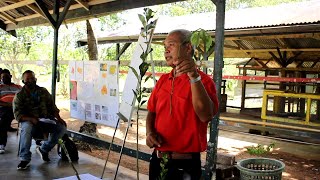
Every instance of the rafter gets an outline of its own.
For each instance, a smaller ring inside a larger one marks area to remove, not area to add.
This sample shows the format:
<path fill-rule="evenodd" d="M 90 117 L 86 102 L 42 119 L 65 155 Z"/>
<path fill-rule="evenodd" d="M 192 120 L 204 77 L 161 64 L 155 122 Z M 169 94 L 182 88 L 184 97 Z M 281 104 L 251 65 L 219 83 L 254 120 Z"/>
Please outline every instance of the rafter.
<path fill-rule="evenodd" d="M 237 52 L 241 51 L 246 52 L 256 52 L 260 53 L 271 52 L 277 52 L 277 49 L 246 49 L 236 50 L 232 49 L 228 50 L 230 49 L 225 49 L 225 51 L 232 52 Z M 320 52 L 320 48 L 292 48 L 288 49 L 280 49 L 281 51 L 294 52 L 304 51 L 305 52 Z"/>
<path fill-rule="evenodd" d="M 75 0 L 76 2 L 83 6 L 83 8 L 85 8 L 88 12 L 89 10 L 89 4 L 88 3 L 83 1 L 84 0 Z"/>
<path fill-rule="evenodd" d="M 136 1 L 128 0 L 94 0 L 87 2 L 90 7 L 90 12 L 83 9 L 82 5 L 78 4 L 74 4 L 70 6 L 68 14 L 65 19 L 67 23 L 75 22 L 78 21 L 95 17 L 105 16 L 106 15 L 124 10 L 137 8 L 159 4 L 162 4 L 175 2 L 184 1 L 185 0 L 154 0 L 150 1 L 142 0 L 134 0 Z M 30 26 L 38 25 L 47 23 L 46 19 L 39 19 L 39 14 L 34 14 L 29 16 L 18 18 L 16 20 L 19 24 L 16 26 L 9 23 L 11 22 L 4 22 L 8 24 L 7 29 L 8 30 Z M 60 8 L 59 11 L 63 11 L 63 8 Z M 49 11 L 50 13 L 53 11 Z M 23 22 L 19 22 L 23 20 Z"/>
<path fill-rule="evenodd" d="M 276 49 L 279 56 L 279 58 L 281 61 L 282 62 L 286 62 L 286 58 L 285 60 L 281 52 L 279 47 L 276 48 Z"/>
<path fill-rule="evenodd" d="M 275 39 L 292 38 L 309 38 L 320 39 L 320 33 L 295 33 L 289 34 L 271 35 L 260 34 L 245 36 L 241 37 L 237 37 L 233 36 L 232 35 L 228 36 L 228 32 L 226 32 L 226 36 L 225 39 L 228 40 L 249 40 L 266 39 Z"/>
<path fill-rule="evenodd" d="M 72 0 L 67 0 L 67 1 L 64 7 L 62 8 L 64 8 L 61 14 L 60 15 L 58 20 L 57 21 L 57 26 L 59 27 L 62 23 L 63 22 L 70 7 L 72 2 Z"/>
<path fill-rule="evenodd" d="M 111 2 L 116 0 L 93 0 L 89 2 L 88 3 L 89 7 L 92 6 L 96 5 L 110 2 Z M 32 15 L 21 17 L 16 19 L 17 23 L 18 22 L 26 20 L 36 18 L 41 16 L 38 14 L 32 14 Z M 84 7 L 80 4 L 75 4 L 70 6 L 69 11 L 71 10 L 80 9 L 78 8 L 82 8 Z M 64 8 L 62 6 L 60 9 L 59 7 L 59 12 L 62 12 Z M 53 10 L 50 10 L 49 13 L 52 14 L 53 14 Z M 8 24 L 11 22 L 5 21 L 6 24 Z"/>
<path fill-rule="evenodd" d="M 282 45 L 278 45 L 280 44 L 274 41 L 270 42 L 262 41 L 257 38 L 250 38 L 248 39 L 243 39 L 243 40 L 252 42 L 260 45 L 264 45 L 265 47 L 265 45 L 277 47 L 280 46 L 282 48 L 289 48 L 285 46 L 281 44 Z"/>
<path fill-rule="evenodd" d="M 301 51 L 297 53 L 293 56 L 288 59 L 287 63 L 288 65 L 294 62 L 298 56 L 299 56 L 304 52 Z"/>
<path fill-rule="evenodd" d="M 278 58 L 273 52 L 269 52 L 269 53 L 278 64 L 282 67 L 284 67 L 283 62 L 282 63 L 281 59 Z"/>
<path fill-rule="evenodd" d="M 30 4 L 26 6 L 31 9 L 33 11 L 41 16 L 41 17 L 46 18 L 45 14 L 40 10 L 42 9 L 40 9 L 36 6 L 32 4 Z"/>
<path fill-rule="evenodd" d="M 0 17 L 16 25 L 17 23 L 14 18 L 11 17 L 11 16 L 4 12 L 0 12 Z"/>
<path fill-rule="evenodd" d="M 45 4 L 42 0 L 36 0 L 36 4 L 37 4 L 39 8 L 46 17 L 52 26 L 54 26 L 56 24 L 55 21 L 52 16 L 49 12 Z"/>
<path fill-rule="evenodd" d="M 262 67 L 267 68 L 266 64 L 265 64 L 259 60 L 254 58 L 255 61 Z"/>
<path fill-rule="evenodd" d="M 9 5 L 1 7 L 0 8 L 0 12 L 2 12 L 15 9 L 21 7 L 34 3 L 35 0 L 25 0 L 23 1 L 22 1 Z"/>

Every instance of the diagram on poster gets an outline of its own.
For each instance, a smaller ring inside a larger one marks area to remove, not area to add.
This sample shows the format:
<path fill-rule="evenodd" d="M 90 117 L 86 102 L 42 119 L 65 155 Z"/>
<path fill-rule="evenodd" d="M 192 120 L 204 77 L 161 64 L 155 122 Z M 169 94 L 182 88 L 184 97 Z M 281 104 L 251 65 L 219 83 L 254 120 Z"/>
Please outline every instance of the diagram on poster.
<path fill-rule="evenodd" d="M 117 113 L 119 112 L 119 101 L 118 78 L 118 61 L 105 61 L 101 62 L 97 61 L 85 62 L 78 61 L 74 61 L 69 63 L 73 68 L 69 67 L 70 72 L 70 76 L 74 77 L 70 81 L 70 105 L 71 117 L 91 122 L 96 123 L 107 125 L 112 127 L 116 127 L 118 117 Z"/>

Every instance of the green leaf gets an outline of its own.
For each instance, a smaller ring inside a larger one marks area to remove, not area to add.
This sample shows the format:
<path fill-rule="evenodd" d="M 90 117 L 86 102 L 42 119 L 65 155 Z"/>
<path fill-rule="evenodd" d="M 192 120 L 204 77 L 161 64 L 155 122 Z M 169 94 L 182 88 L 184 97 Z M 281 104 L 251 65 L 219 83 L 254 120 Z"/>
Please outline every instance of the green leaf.
<path fill-rule="evenodd" d="M 129 67 L 135 75 L 138 80 L 139 80 L 140 77 L 139 76 L 136 70 L 134 70 L 136 69 L 130 66 Z"/>
<path fill-rule="evenodd" d="M 146 26 L 146 31 L 148 31 L 148 32 L 156 27 L 155 26 L 154 24 L 149 24 L 147 25 Z"/>
<path fill-rule="evenodd" d="M 147 100 L 143 100 L 141 103 L 141 106 L 147 102 Z"/>
<path fill-rule="evenodd" d="M 138 95 L 137 98 L 138 103 L 142 102 L 141 101 L 141 96 Z M 137 94 L 139 94 L 138 92 Z"/>
<path fill-rule="evenodd" d="M 151 76 L 152 78 L 152 74 L 151 74 L 146 77 L 144 82 L 147 82 L 148 81 Z"/>
<path fill-rule="evenodd" d="M 140 58 L 143 60 L 141 61 L 145 61 L 147 56 L 145 53 L 142 53 L 140 56 Z"/>
<path fill-rule="evenodd" d="M 199 32 L 195 32 L 193 33 L 192 33 L 191 37 L 190 41 L 191 40 L 192 45 L 198 47 L 200 42 Z"/>
<path fill-rule="evenodd" d="M 147 54 L 150 54 L 153 50 L 153 48 L 149 48 L 147 52 Z"/>
<path fill-rule="evenodd" d="M 137 92 L 136 91 L 132 89 L 133 92 L 136 98 L 137 98 Z"/>
<path fill-rule="evenodd" d="M 148 8 L 147 7 L 146 14 L 146 18 L 148 22 L 151 18 L 153 18 L 154 11 L 152 9 Z"/>
<path fill-rule="evenodd" d="M 58 144 L 63 144 L 63 140 L 61 139 L 59 139 L 58 142 Z"/>
<path fill-rule="evenodd" d="M 149 63 L 143 62 L 142 62 L 139 67 L 141 77 L 143 77 L 147 71 L 150 65 Z"/>
<path fill-rule="evenodd" d="M 207 53 L 210 49 L 213 43 L 213 40 L 211 36 L 209 36 L 211 35 L 207 36 L 206 47 L 206 51 Z"/>
<path fill-rule="evenodd" d="M 145 26 L 146 28 L 146 21 L 144 16 L 140 14 L 138 14 L 140 20 L 144 28 Z"/>

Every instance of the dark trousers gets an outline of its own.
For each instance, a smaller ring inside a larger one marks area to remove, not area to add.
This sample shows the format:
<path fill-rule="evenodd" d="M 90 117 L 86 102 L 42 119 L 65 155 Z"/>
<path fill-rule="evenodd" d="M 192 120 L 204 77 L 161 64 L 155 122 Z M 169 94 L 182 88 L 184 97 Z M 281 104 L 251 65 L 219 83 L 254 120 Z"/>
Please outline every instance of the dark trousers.
<path fill-rule="evenodd" d="M 167 171 L 166 176 L 162 179 L 169 180 L 199 180 L 201 177 L 201 166 L 200 153 L 195 153 L 192 159 L 171 159 L 169 158 L 167 163 L 166 166 Z M 150 162 L 149 169 L 149 180 L 156 180 L 161 179 L 160 177 L 161 169 L 160 164 L 162 159 L 161 158 L 157 158 L 157 156 L 155 152 L 153 152 Z"/>
<path fill-rule="evenodd" d="M 0 145 L 4 145 L 5 146 L 7 142 L 7 132 L 9 128 L 10 126 L 11 128 L 11 123 L 14 118 L 13 111 L 11 107 L 1 107 L 0 110 Z"/>

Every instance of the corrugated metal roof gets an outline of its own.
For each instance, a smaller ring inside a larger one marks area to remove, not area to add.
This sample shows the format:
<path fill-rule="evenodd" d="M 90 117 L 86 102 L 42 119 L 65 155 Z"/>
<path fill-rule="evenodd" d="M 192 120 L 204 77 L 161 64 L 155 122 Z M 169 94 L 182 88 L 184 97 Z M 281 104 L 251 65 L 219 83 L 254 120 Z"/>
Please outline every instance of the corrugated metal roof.
<path fill-rule="evenodd" d="M 285 4 L 274 6 L 234 10 L 226 12 L 225 28 L 224 55 L 225 58 L 243 58 L 254 59 L 251 65 L 266 68 L 283 68 L 288 67 L 311 68 L 319 67 L 320 55 L 320 11 L 320 0 L 306 2 Z M 154 40 L 163 40 L 168 32 L 175 29 L 187 29 L 193 31 L 201 28 L 207 30 L 210 34 L 214 35 L 215 25 L 215 13 L 202 13 L 183 16 L 173 17 L 163 16 L 159 17 L 155 32 Z M 103 43 L 114 42 L 135 42 L 139 34 L 140 27 L 142 26 L 137 16 L 131 20 L 127 25 L 98 39 L 98 41 Z M 84 44 L 85 40 L 80 40 L 80 44 Z"/>
<path fill-rule="evenodd" d="M 256 28 L 282 26 L 298 24 L 309 24 L 320 23 L 320 0 L 314 0 L 312 1 L 295 3 L 283 4 L 275 6 L 261 7 L 226 11 L 225 16 L 225 30 Z M 210 31 L 214 31 L 216 23 L 216 13 L 214 12 L 208 13 L 192 14 L 188 15 L 171 17 L 165 16 L 160 16 L 155 31 L 156 34 L 165 34 L 175 29 L 187 29 L 191 31 L 194 31 L 200 28 Z M 138 18 L 134 19 L 130 19 L 126 26 L 124 26 L 118 30 L 107 34 L 103 33 L 103 36 L 127 36 L 138 35 L 141 24 Z"/>

